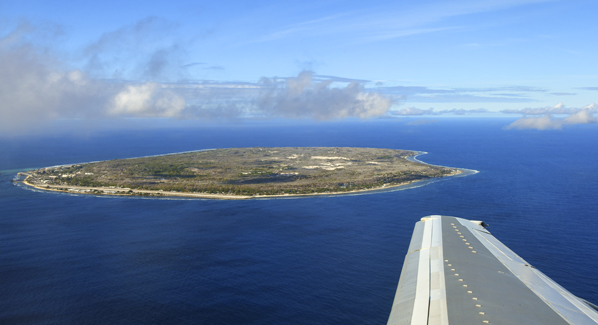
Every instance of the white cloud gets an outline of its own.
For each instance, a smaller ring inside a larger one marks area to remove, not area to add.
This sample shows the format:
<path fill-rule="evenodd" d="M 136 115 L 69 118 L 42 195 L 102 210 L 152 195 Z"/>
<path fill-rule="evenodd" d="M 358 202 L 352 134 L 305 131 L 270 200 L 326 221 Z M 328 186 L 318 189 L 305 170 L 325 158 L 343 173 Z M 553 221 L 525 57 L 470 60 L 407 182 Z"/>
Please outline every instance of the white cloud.
<path fill-rule="evenodd" d="M 554 106 L 535 108 L 513 109 L 502 110 L 501 113 L 512 114 L 537 115 L 552 114 L 570 114 L 578 112 L 580 110 L 577 108 L 568 108 L 561 102 L 560 102 Z"/>
<path fill-rule="evenodd" d="M 539 130 L 560 129 L 562 128 L 563 123 L 562 119 L 553 119 L 550 114 L 545 114 L 547 115 L 536 117 L 522 117 L 505 128 L 510 129 L 535 129 Z"/>
<path fill-rule="evenodd" d="M 77 69 L 67 69 L 58 56 L 44 48 L 36 47 L 26 41 L 31 29 L 30 25 L 22 25 L 4 37 L 0 37 L 0 133 L 5 134 L 26 133 L 55 119 L 78 119 L 84 122 L 91 119 L 124 116 L 147 117 L 177 117 L 185 107 L 185 102 L 182 97 L 156 83 L 148 83 L 137 85 L 124 82 L 113 82 L 108 80 L 91 78 L 87 73 Z"/>
<path fill-rule="evenodd" d="M 585 124 L 594 123 L 598 122 L 598 118 L 597 120 L 593 115 L 593 112 L 589 109 L 583 109 L 577 113 L 569 115 L 569 116 L 563 119 L 564 124 Z"/>
<path fill-rule="evenodd" d="M 357 82 L 353 82 L 344 87 L 331 87 L 332 80 L 317 82 L 313 81 L 313 72 L 303 71 L 295 78 L 289 78 L 284 81 L 280 81 L 275 78 L 265 78 L 261 79 L 262 92 L 256 101 L 257 110 L 267 116 L 272 117 L 297 118 L 311 118 L 321 120 L 326 120 L 351 117 L 368 118 L 382 115 L 386 113 L 392 104 L 392 100 L 379 94 L 366 92 L 363 86 Z"/>
<path fill-rule="evenodd" d="M 546 110 L 544 116 L 533 116 L 531 117 L 525 116 L 517 120 L 508 126 L 507 129 L 535 129 L 539 130 L 562 129 L 563 126 L 570 125 L 598 123 L 598 119 L 594 115 L 598 110 L 598 106 L 594 103 L 585 106 L 580 109 L 565 109 L 565 106 L 561 102 L 555 106 Z M 569 112 L 568 116 L 563 118 L 555 118 L 549 112 Z M 530 111 L 534 112 L 542 111 L 539 109 Z"/>
<path fill-rule="evenodd" d="M 108 110 L 109 115 L 116 115 L 140 117 L 177 117 L 185 109 L 186 105 L 185 100 L 171 91 L 163 89 L 159 84 L 151 82 L 146 82 L 145 84 L 139 85 L 129 85 L 115 96 Z"/>
<path fill-rule="evenodd" d="M 317 119 L 323 120 L 352 117 L 365 118 L 384 115 L 392 104 L 392 100 L 378 94 L 366 91 L 360 82 L 352 82 L 343 87 L 333 87 L 334 80 L 314 81 L 311 72 L 303 72 L 298 77 L 285 79 L 265 78 L 259 83 L 242 83 L 238 82 L 220 83 L 175 83 L 165 84 L 149 81 L 145 82 L 121 81 L 94 78 L 85 72 L 77 69 L 68 69 L 59 56 L 44 48 L 37 48 L 21 37 L 26 31 L 17 30 L 4 37 L 0 37 L 0 134 L 28 133 L 52 121 L 62 119 L 75 119 L 81 123 L 87 123 L 95 119 L 117 119 L 127 117 L 152 118 L 201 119 L 237 118 L 250 116 Z"/>
<path fill-rule="evenodd" d="M 435 111 L 433 107 L 426 110 L 421 109 L 414 107 L 408 107 L 403 109 L 391 111 L 392 114 L 407 116 L 430 115 L 439 115 L 448 114 L 461 115 L 481 113 L 488 113 L 489 111 L 483 108 L 473 109 L 458 109 L 454 108 L 449 110 L 443 110 Z"/>
<path fill-rule="evenodd" d="M 100 86 L 98 82 L 88 78 L 85 73 L 78 70 L 64 70 L 60 69 L 54 58 L 46 54 L 38 52 L 25 45 L 10 46 L 0 46 L 0 130 L 6 132 L 17 131 L 24 128 L 34 127 L 48 120 L 63 117 L 77 118 L 84 114 L 89 115 L 97 114 L 101 105 L 101 98 L 113 91 L 113 85 Z"/>
<path fill-rule="evenodd" d="M 583 107 L 582 108 L 582 109 L 586 109 L 590 111 L 595 113 L 598 112 L 598 105 L 594 103 L 587 105 Z"/>
<path fill-rule="evenodd" d="M 420 109 L 415 107 L 409 107 L 398 110 L 392 111 L 393 114 L 409 116 L 412 115 L 418 116 L 419 115 L 433 115 L 434 113 L 434 109 L 432 108 L 425 110 Z"/>

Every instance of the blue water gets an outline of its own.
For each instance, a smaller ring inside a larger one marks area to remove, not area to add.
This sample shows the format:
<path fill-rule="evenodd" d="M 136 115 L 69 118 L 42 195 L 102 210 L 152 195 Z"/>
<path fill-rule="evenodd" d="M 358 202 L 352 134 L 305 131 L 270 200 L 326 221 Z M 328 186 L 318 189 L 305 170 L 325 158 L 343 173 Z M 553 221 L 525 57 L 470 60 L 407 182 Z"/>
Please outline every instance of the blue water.
<path fill-rule="evenodd" d="M 518 254 L 573 293 L 588 300 L 598 303 L 598 235 L 598 141 L 598 126 L 590 125 L 549 132 L 503 130 L 509 119 L 446 119 L 430 125 L 409 126 L 405 121 L 381 121 L 308 124 L 267 122 L 226 126 L 108 132 L 77 138 L 70 134 L 0 139 L 0 324 L 383 324 L 387 320 L 414 223 L 424 216 L 438 213 L 489 222 L 489 231 Z M 239 201 L 153 199 L 85 196 L 33 191 L 10 183 L 16 169 L 212 148 L 249 146 L 348 146 L 411 149 L 429 152 L 419 158 L 428 163 L 479 170 L 479 174 L 446 179 L 413 189 L 364 195 Z"/>

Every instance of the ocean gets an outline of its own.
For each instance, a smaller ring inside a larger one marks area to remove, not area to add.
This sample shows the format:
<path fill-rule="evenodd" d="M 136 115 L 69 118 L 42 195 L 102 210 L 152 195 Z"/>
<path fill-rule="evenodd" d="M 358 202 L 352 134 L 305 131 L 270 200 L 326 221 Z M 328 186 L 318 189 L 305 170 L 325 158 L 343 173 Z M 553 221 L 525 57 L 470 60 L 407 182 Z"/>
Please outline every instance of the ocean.
<path fill-rule="evenodd" d="M 65 133 L 43 136 L 0 138 L 0 324 L 384 324 L 387 320 L 414 224 L 425 215 L 440 214 L 485 221 L 493 235 L 537 268 L 577 296 L 598 303 L 598 218 L 598 125 L 581 125 L 556 131 L 510 130 L 504 129 L 513 119 L 444 118 L 413 126 L 408 119 L 306 123 L 262 121 L 232 124 L 92 132 L 80 137 Z M 472 169 L 480 173 L 462 177 L 451 177 L 409 189 L 354 195 L 236 201 L 189 199 L 137 198 L 79 195 L 38 191 L 8 182 L 19 170 L 64 164 L 171 153 L 201 149 L 255 146 L 331 146 L 374 147 L 426 151 L 419 159 L 431 164 Z"/>

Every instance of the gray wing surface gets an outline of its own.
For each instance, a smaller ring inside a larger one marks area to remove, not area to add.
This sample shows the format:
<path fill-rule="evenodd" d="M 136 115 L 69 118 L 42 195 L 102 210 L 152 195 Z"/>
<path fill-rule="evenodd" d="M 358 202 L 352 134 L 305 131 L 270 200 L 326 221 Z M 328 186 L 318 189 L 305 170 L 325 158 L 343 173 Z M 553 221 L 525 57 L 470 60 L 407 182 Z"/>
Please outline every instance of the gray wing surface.
<path fill-rule="evenodd" d="M 498 240 L 485 229 L 482 222 L 447 216 L 434 215 L 423 218 L 416 223 L 409 248 L 404 263 L 388 323 L 389 325 L 428 324 L 440 325 L 453 324 L 598 324 L 598 313 L 594 305 L 572 294 L 521 258 Z"/>

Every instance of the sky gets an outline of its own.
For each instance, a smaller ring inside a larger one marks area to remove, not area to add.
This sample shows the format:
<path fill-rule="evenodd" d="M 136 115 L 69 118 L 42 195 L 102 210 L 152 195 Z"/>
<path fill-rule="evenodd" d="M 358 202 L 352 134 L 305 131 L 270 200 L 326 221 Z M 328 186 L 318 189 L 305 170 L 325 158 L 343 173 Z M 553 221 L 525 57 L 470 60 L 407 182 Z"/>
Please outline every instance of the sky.
<path fill-rule="evenodd" d="M 598 88 L 598 25 L 595 17 L 598 1 L 588 0 L 356 1 L 106 1 L 100 2 L 0 0 L 0 135 L 26 134 L 57 121 L 111 121 L 120 122 L 133 119 L 211 122 L 251 119 L 328 120 L 449 116 L 511 116 L 519 118 L 508 129 L 556 130 L 580 124 L 596 123 Z"/>

